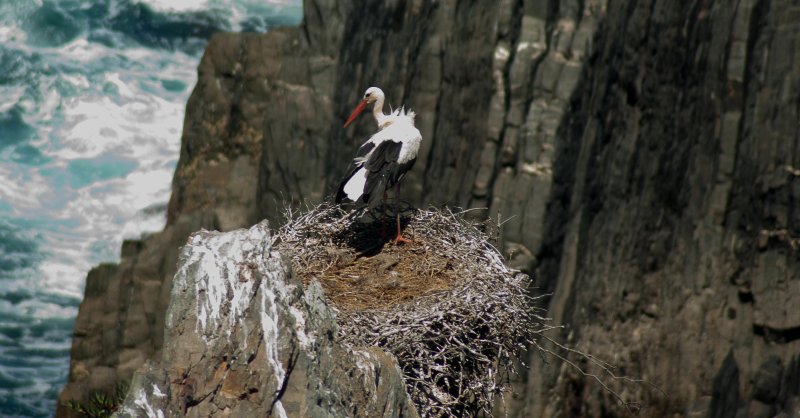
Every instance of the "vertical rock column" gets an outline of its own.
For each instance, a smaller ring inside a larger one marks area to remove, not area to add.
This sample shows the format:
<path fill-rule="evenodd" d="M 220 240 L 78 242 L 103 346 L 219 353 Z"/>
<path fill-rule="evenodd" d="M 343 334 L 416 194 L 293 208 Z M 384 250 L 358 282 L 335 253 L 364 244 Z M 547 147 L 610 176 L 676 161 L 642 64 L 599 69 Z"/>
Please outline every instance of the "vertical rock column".
<path fill-rule="evenodd" d="M 800 73 L 800 30 L 794 22 L 800 9 L 789 1 L 698 2 L 687 8 L 665 0 L 611 3 L 588 60 L 598 65 L 586 66 L 569 113 L 560 128 L 551 203 L 547 216 L 540 272 L 545 291 L 553 290 L 549 316 L 567 325 L 563 340 L 616 365 L 620 373 L 649 381 L 668 392 L 664 395 L 645 386 L 625 384 L 614 387 L 627 398 L 644 402 L 644 416 L 774 416 L 780 412 L 793 413 L 799 394 L 789 374 L 800 346 L 798 313 L 800 266 L 797 255 L 798 217 L 796 204 L 798 149 L 797 115 L 800 92 L 796 74 Z M 529 378 L 529 406 L 521 416 L 599 415 L 627 417 L 629 413 L 592 381 L 566 366 L 559 369 L 537 364 Z"/>

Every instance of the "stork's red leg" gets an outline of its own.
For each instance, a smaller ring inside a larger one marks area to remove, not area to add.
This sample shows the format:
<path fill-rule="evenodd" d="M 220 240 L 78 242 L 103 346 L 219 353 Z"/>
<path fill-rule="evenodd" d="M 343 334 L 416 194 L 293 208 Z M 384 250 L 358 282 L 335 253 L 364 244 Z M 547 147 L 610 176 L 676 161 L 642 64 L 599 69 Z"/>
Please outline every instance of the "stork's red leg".
<path fill-rule="evenodd" d="M 401 243 L 408 243 L 412 242 L 411 240 L 403 237 L 401 231 L 400 215 L 399 204 L 399 181 L 396 185 L 396 194 L 395 198 L 396 202 L 396 214 L 397 230 L 397 234 L 393 241 L 397 245 Z"/>

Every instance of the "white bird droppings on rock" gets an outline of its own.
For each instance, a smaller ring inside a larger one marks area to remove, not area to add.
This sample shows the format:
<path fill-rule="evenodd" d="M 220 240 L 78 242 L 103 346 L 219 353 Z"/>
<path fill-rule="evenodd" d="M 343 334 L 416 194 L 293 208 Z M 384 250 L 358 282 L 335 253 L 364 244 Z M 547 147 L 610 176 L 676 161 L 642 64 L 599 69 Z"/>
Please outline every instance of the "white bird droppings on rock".
<path fill-rule="evenodd" d="M 265 263 L 265 255 L 269 255 L 271 243 L 268 229 L 255 227 L 250 230 L 239 230 L 224 234 L 218 234 L 202 231 L 192 236 L 189 241 L 188 259 L 183 263 L 176 277 L 192 277 L 191 271 L 195 271 L 193 284 L 197 301 L 197 331 L 202 334 L 205 341 L 219 337 L 218 331 L 223 330 L 225 336 L 230 337 L 231 332 L 246 312 L 251 300 L 257 273 Z M 224 327 L 222 321 L 228 322 Z"/>
<path fill-rule="evenodd" d="M 162 398 L 166 396 L 164 393 L 162 393 L 157 385 L 153 385 L 153 396 L 160 398 Z"/>
<path fill-rule="evenodd" d="M 302 348 L 308 351 L 311 350 L 312 346 L 314 343 L 314 336 L 306 333 L 305 318 L 302 312 L 297 308 L 292 305 L 289 309 L 291 313 L 295 320 L 295 326 L 294 328 L 297 334 L 298 339 Z"/>
<path fill-rule="evenodd" d="M 151 406 L 147 398 L 146 394 L 144 390 L 139 390 L 137 393 L 136 398 L 134 402 L 136 406 L 137 406 L 146 413 L 148 418 L 164 418 L 164 414 L 162 410 L 157 410 Z"/>

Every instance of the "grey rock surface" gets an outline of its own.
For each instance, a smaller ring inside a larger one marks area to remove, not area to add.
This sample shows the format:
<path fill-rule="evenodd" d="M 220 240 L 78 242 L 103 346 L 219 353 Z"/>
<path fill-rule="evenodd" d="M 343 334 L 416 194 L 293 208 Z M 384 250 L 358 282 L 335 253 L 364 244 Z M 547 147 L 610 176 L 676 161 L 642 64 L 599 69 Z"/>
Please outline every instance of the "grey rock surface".
<path fill-rule="evenodd" d="M 287 262 L 271 245 L 273 240 L 265 221 L 250 228 L 224 233 L 202 231 L 192 235 L 187 245 L 182 248 L 166 319 L 166 332 L 160 358 L 153 359 L 135 373 L 128 395 L 117 416 L 124 417 L 157 416 L 215 417 L 223 416 L 330 417 L 416 417 L 415 409 L 407 394 L 396 361 L 381 349 L 349 350 L 336 342 L 337 325 L 319 286 L 312 284 L 305 292 L 299 279 L 292 274 Z"/>
<path fill-rule="evenodd" d="M 404 182 L 402 196 L 418 206 L 445 204 L 471 209 L 475 219 L 501 219 L 502 248 L 513 266 L 534 273 L 540 293 L 552 293 L 549 316 L 569 325 L 562 339 L 609 361 L 631 376 L 644 378 L 667 391 L 668 397 L 635 385 L 621 391 L 645 402 L 644 416 L 723 416 L 730 412 L 760 416 L 787 414 L 798 404 L 797 356 L 800 346 L 800 274 L 798 270 L 800 167 L 797 124 L 800 64 L 799 6 L 788 0 L 703 1 L 689 4 L 669 1 L 433 0 L 340 2 L 329 0 L 306 0 L 302 26 L 258 34 L 219 34 L 209 43 L 188 109 L 166 231 L 124 245 L 121 264 L 100 266 L 91 272 L 76 326 L 69 383 L 60 398 L 71 399 L 127 378 L 148 359 L 161 358 L 166 310 L 179 247 L 199 228 L 226 230 L 252 225 L 262 219 L 278 220 L 285 203 L 318 202 L 333 191 L 356 149 L 375 128 L 367 118 L 342 131 L 342 122 L 367 86 L 380 85 L 392 105 L 414 108 L 423 140 L 419 160 Z M 503 407 L 512 416 L 628 415 L 596 385 L 564 368 L 542 364 L 533 356 L 532 367 Z"/>
<path fill-rule="evenodd" d="M 593 64 L 584 68 L 580 87 L 561 126 L 560 144 L 553 170 L 553 191 L 544 228 L 539 275 L 543 292 L 553 291 L 549 315 L 568 325 L 565 340 L 619 366 L 624 374 L 643 378 L 663 389 L 667 394 L 627 384 L 622 391 L 645 402 L 644 416 L 795 416 L 800 394 L 780 365 L 793 362 L 800 349 L 800 271 L 796 237 L 800 236 L 797 165 L 800 161 L 797 121 L 800 56 L 793 52 L 800 38 L 795 19 L 800 10 L 795 3 L 783 1 L 704 2 L 685 9 L 669 1 L 610 2 L 589 59 Z M 546 375 L 542 389 L 530 386 L 526 401 L 532 413 L 550 418 L 571 410 L 587 416 L 628 416 L 588 379 L 540 363 L 533 368 L 528 380 Z"/>

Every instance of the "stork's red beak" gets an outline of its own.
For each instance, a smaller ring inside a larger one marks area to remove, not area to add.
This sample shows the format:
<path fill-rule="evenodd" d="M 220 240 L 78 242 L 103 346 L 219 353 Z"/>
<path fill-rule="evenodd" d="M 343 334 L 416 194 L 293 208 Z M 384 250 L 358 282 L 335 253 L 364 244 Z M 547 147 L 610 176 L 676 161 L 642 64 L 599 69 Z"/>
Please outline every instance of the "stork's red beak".
<path fill-rule="evenodd" d="M 367 99 L 363 99 L 357 106 L 353 111 L 343 126 L 343 128 L 345 128 L 354 121 L 359 114 L 365 109 L 368 103 Z"/>

